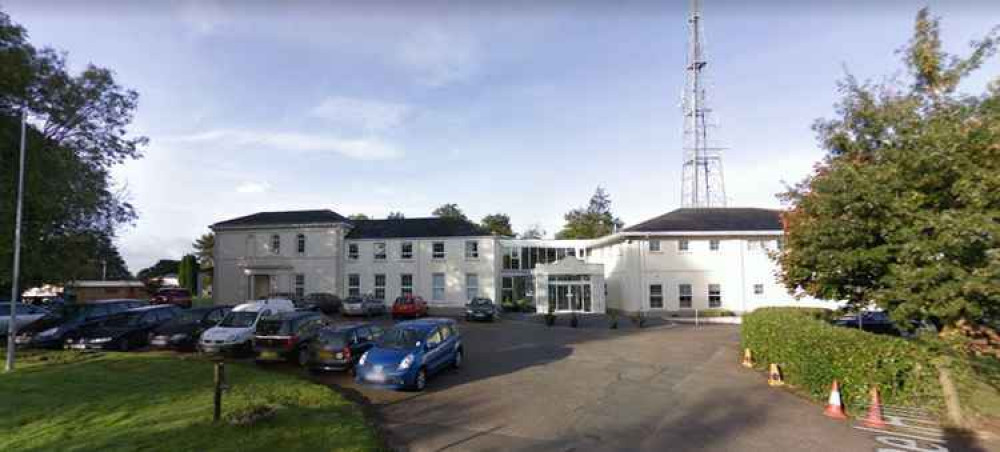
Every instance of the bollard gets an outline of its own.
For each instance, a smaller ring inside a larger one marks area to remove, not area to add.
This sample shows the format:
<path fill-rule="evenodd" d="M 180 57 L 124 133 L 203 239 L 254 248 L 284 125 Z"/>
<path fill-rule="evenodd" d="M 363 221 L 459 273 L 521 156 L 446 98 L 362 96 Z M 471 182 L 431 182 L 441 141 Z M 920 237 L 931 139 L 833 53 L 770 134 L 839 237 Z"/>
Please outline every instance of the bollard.
<path fill-rule="evenodd" d="M 225 371 L 224 362 L 220 361 L 216 361 L 214 368 L 214 403 L 213 422 L 219 422 L 221 415 L 222 393 L 224 389 Z"/>

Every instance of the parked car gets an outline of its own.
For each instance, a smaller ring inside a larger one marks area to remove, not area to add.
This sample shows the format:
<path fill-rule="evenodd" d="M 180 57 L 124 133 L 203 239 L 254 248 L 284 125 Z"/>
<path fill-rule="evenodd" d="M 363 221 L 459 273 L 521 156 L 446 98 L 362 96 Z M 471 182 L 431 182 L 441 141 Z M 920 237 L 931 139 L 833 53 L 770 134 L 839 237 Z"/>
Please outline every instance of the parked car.
<path fill-rule="evenodd" d="M 253 343 L 256 363 L 280 361 L 288 361 L 298 363 L 301 367 L 306 365 L 309 355 L 309 346 L 324 323 L 322 316 L 318 313 L 306 311 L 295 311 L 276 314 L 262 319 L 258 322 Z"/>
<path fill-rule="evenodd" d="M 860 329 L 869 332 L 879 334 L 900 335 L 899 329 L 895 326 L 886 312 L 880 311 L 864 311 L 861 316 Z M 849 314 L 841 317 L 833 322 L 834 325 L 853 328 L 859 328 L 858 314 Z"/>
<path fill-rule="evenodd" d="M 428 307 L 426 302 L 419 296 L 402 296 L 395 299 L 392 309 L 392 318 L 395 319 L 406 317 L 416 318 L 426 316 L 428 315 Z"/>
<path fill-rule="evenodd" d="M 370 349 L 381 336 L 383 331 L 381 327 L 367 323 L 351 323 L 321 328 L 309 347 L 309 358 L 306 366 L 312 371 L 341 371 L 352 370 L 362 355 Z"/>
<path fill-rule="evenodd" d="M 361 315 L 366 316 L 381 315 L 385 314 L 387 310 L 383 301 L 371 297 L 353 296 L 344 300 L 340 310 L 344 316 L 353 315 Z"/>
<path fill-rule="evenodd" d="M 206 330 L 217 325 L 231 310 L 232 306 L 212 306 L 214 307 L 194 308 L 186 310 L 169 321 L 155 328 L 150 334 L 149 345 L 155 348 L 188 349 L 195 348 L 199 337 Z"/>
<path fill-rule="evenodd" d="M 489 298 L 479 297 L 472 299 L 466 306 L 466 312 L 465 316 L 466 320 L 487 320 L 492 321 L 500 319 L 500 307 Z"/>
<path fill-rule="evenodd" d="M 49 311 L 39 306 L 30 305 L 18 302 L 15 307 L 16 311 L 16 325 L 18 330 L 34 322 L 43 318 Z M 10 322 L 11 310 L 11 303 L 8 301 L 0 301 L 0 334 L 4 338 L 0 338 L 0 342 L 5 342 Z"/>
<path fill-rule="evenodd" d="M 153 329 L 178 315 L 183 310 L 175 305 L 152 305 L 130 309 L 126 311 L 112 315 L 102 320 L 86 324 L 74 338 L 66 339 L 65 348 L 83 350 L 109 350 L 126 351 L 147 345 L 149 334 Z"/>
<path fill-rule="evenodd" d="M 156 305 L 161 304 L 170 304 L 185 308 L 191 308 L 192 304 L 192 296 L 189 290 L 185 288 L 165 288 L 163 289 L 159 289 L 155 295 L 150 299 L 150 304 Z"/>
<path fill-rule="evenodd" d="M 426 386 L 428 377 L 448 367 L 458 368 L 462 365 L 464 351 L 460 334 L 454 321 L 450 319 L 430 318 L 401 322 L 385 332 L 373 348 L 362 355 L 356 366 L 356 379 L 358 383 L 393 389 L 406 389 L 423 390 Z"/>
<path fill-rule="evenodd" d="M 254 301 L 238 305 L 229 312 L 218 325 L 203 331 L 198 344 L 198 349 L 204 353 L 236 353 L 249 354 L 252 350 L 252 342 L 258 321 L 262 318 L 282 312 L 292 312 L 296 310 L 292 301 L 287 299 L 267 299 Z"/>
<path fill-rule="evenodd" d="M 102 320 L 107 317 L 130 309 L 147 305 L 144 301 L 132 299 L 109 299 L 93 301 L 83 304 L 66 304 L 53 309 L 45 316 L 21 329 L 15 339 L 16 343 L 28 347 L 51 348 L 63 348 L 66 339 L 73 339 L 82 327 L 91 322 Z"/>
<path fill-rule="evenodd" d="M 340 311 L 342 303 L 341 299 L 336 295 L 329 293 L 310 293 L 304 298 L 299 307 L 305 310 L 316 310 L 328 315 L 336 313 Z"/>

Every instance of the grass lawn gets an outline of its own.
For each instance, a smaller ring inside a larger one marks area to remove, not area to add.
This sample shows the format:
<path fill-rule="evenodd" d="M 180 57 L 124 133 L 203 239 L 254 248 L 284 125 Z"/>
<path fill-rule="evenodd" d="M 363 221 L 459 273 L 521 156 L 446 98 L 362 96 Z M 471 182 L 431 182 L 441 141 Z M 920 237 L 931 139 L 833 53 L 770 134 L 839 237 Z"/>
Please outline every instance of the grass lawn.
<path fill-rule="evenodd" d="M 17 371 L 12 374 L 0 374 L 0 451 L 101 450 L 240 451 L 251 450 L 378 450 L 382 447 L 374 428 L 366 422 L 359 407 L 328 388 L 291 376 L 258 369 L 251 365 L 227 362 L 226 371 L 230 389 L 223 397 L 223 423 L 212 424 L 213 364 L 202 358 L 154 352 L 131 353 L 27 352 L 19 359 Z M 275 416 L 249 425 L 232 425 L 224 421 L 229 417 L 263 405 L 277 407 Z"/>

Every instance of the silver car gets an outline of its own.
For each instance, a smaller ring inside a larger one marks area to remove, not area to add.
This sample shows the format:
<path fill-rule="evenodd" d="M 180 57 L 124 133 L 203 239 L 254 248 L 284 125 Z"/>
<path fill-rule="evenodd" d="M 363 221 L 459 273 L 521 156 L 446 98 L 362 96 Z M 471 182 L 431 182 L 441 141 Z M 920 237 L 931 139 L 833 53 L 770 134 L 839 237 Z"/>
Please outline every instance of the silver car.
<path fill-rule="evenodd" d="M 384 301 L 369 297 L 352 296 L 345 299 L 341 307 L 342 314 L 346 316 L 352 315 L 359 316 L 373 316 L 386 314 L 387 310 Z"/>

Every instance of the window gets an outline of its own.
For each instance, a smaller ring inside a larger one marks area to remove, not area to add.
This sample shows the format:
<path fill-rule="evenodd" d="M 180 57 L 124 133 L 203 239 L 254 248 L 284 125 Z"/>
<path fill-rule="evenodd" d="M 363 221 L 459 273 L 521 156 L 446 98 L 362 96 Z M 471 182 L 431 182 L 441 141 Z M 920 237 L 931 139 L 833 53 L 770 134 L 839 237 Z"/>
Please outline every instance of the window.
<path fill-rule="evenodd" d="M 386 274 L 375 274 L 374 277 L 374 298 L 381 300 L 385 300 L 386 288 Z"/>
<path fill-rule="evenodd" d="M 721 297 L 721 286 L 718 284 L 708 284 L 708 294 L 709 308 L 717 308 L 721 307 L 722 298 Z"/>
<path fill-rule="evenodd" d="M 434 273 L 432 276 L 432 300 L 439 301 L 443 301 L 445 298 L 445 273 Z"/>
<path fill-rule="evenodd" d="M 764 285 L 762 284 L 754 284 L 753 289 L 755 295 L 762 295 L 764 292 Z"/>
<path fill-rule="evenodd" d="M 402 242 L 400 246 L 400 259 L 413 259 L 413 246 L 412 242 Z"/>
<path fill-rule="evenodd" d="M 478 241 L 465 241 L 465 259 L 478 259 L 479 255 Z"/>
<path fill-rule="evenodd" d="M 413 295 L 413 278 L 412 274 L 401 274 L 401 288 L 400 292 L 402 296 Z"/>
<path fill-rule="evenodd" d="M 661 309 L 664 307 L 663 298 L 663 292 L 661 284 L 651 284 L 650 286 L 649 305 L 650 309 Z"/>
<path fill-rule="evenodd" d="M 658 240 L 650 240 L 649 243 L 649 250 L 652 252 L 660 252 L 661 250 L 660 241 Z"/>
<path fill-rule="evenodd" d="M 445 242 L 432 242 L 432 259 L 444 259 L 446 255 L 445 252 Z"/>
<path fill-rule="evenodd" d="M 710 240 L 709 243 L 709 247 L 711 251 L 718 251 L 720 246 L 720 241 L 718 240 Z"/>
<path fill-rule="evenodd" d="M 376 260 L 386 260 L 386 242 L 376 242 L 373 246 L 373 258 Z"/>
<path fill-rule="evenodd" d="M 280 236 L 277 234 L 275 234 L 271 236 L 271 250 L 272 254 L 280 254 Z"/>
<path fill-rule="evenodd" d="M 428 346 L 435 346 L 439 345 L 442 341 L 442 336 L 440 330 L 435 330 L 432 334 L 427 337 L 426 341 Z"/>
<path fill-rule="evenodd" d="M 359 249 L 358 244 L 354 243 L 350 243 L 352 244 L 348 244 L 348 258 L 351 260 L 358 260 L 359 258 Z"/>
<path fill-rule="evenodd" d="M 476 274 L 466 274 L 466 285 L 467 299 L 471 300 L 472 299 L 478 296 L 479 292 L 478 275 Z"/>
<path fill-rule="evenodd" d="M 679 297 L 678 299 L 680 308 L 692 308 L 692 286 L 689 284 L 679 284 L 678 289 Z"/>
<path fill-rule="evenodd" d="M 689 241 L 687 240 L 682 240 L 684 239 L 677 241 L 678 245 L 678 251 L 683 252 L 689 251 Z"/>
<path fill-rule="evenodd" d="M 297 252 L 300 254 L 304 254 L 306 250 L 306 238 L 304 234 L 298 234 L 297 237 Z"/>
<path fill-rule="evenodd" d="M 348 274 L 348 296 L 360 296 L 361 292 L 360 281 L 360 274 Z"/>
<path fill-rule="evenodd" d="M 295 274 L 295 286 L 294 290 L 296 298 L 303 298 L 305 294 L 305 274 Z"/>

